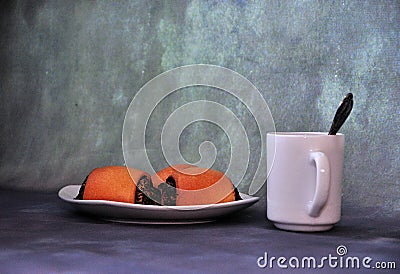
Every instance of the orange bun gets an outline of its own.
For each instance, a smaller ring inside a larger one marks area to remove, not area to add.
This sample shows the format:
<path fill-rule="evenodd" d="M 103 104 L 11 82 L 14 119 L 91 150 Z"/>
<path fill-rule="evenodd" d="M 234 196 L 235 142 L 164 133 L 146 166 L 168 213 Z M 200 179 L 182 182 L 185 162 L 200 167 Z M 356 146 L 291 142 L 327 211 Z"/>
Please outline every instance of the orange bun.
<path fill-rule="evenodd" d="M 165 182 L 168 178 L 172 178 L 175 182 L 177 195 L 176 198 L 176 206 L 211 204 L 235 201 L 235 189 L 230 179 L 221 172 L 216 170 L 203 168 L 190 165 L 186 167 L 181 166 L 177 171 L 172 167 L 168 167 L 160 171 L 152 177 L 153 182 L 160 179 Z"/>
<path fill-rule="evenodd" d="M 167 178 L 176 172 L 184 172 L 184 170 L 191 167 L 195 167 L 195 166 L 188 164 L 177 164 L 179 165 L 169 166 L 159 171 L 151 177 L 154 187 L 158 187 L 161 183 L 165 182 Z"/>
<path fill-rule="evenodd" d="M 129 173 L 127 167 L 123 166 L 108 166 L 106 167 L 96 168 L 89 174 L 86 180 L 83 195 L 83 200 L 106 200 L 130 203 L 135 203 L 136 186 L 135 182 L 138 182 L 142 176 L 149 176 L 150 175 L 142 171 L 131 168 L 129 168 Z"/>

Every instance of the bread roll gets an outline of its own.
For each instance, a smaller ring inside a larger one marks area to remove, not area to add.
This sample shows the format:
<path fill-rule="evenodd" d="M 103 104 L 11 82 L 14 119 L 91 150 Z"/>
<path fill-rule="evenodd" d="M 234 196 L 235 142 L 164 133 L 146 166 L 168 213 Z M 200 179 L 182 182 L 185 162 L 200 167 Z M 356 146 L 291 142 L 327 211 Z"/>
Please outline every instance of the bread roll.
<path fill-rule="evenodd" d="M 177 164 L 179 165 L 169 166 L 159 171 L 151 177 L 154 187 L 158 187 L 161 183 L 166 182 L 166 179 L 174 173 L 177 172 L 182 172 L 186 169 L 191 167 L 195 167 L 195 166 L 188 164 Z"/>
<path fill-rule="evenodd" d="M 216 170 L 192 166 L 189 165 L 185 166 L 178 166 L 168 167 L 158 172 L 152 176 L 152 181 L 157 182 L 158 186 L 161 190 L 161 204 L 164 204 L 167 195 L 163 195 L 163 191 L 162 189 L 165 185 L 160 184 L 159 181 L 163 181 L 169 186 L 176 187 L 175 193 L 176 201 L 174 205 L 180 206 L 187 205 L 199 205 L 220 203 L 234 201 L 240 199 L 240 197 L 233 185 L 230 179 L 221 172 Z M 170 202 L 175 197 L 167 197 Z M 173 195 L 171 191 L 168 192 Z"/>
<path fill-rule="evenodd" d="M 147 198 L 152 194 L 144 195 L 142 194 L 148 192 L 148 187 L 151 183 L 151 179 L 149 174 L 143 171 L 132 168 L 128 168 L 124 166 L 105 166 L 107 167 L 96 168 L 88 175 L 83 184 L 76 199 L 91 200 L 105 200 L 129 203 L 154 204 L 153 200 Z M 156 193 L 156 197 L 158 195 L 158 200 L 160 194 Z"/>

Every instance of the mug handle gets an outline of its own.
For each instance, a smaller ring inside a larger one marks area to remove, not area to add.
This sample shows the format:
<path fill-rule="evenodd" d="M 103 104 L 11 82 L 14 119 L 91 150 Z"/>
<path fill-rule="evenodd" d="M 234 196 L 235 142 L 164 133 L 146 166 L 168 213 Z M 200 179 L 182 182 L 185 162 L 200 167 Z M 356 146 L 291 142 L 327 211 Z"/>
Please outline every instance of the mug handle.
<path fill-rule="evenodd" d="M 316 187 L 313 199 L 308 205 L 308 215 L 312 217 L 318 217 L 320 214 L 323 207 L 325 206 L 328 199 L 330 186 L 330 164 L 328 159 L 326 155 L 322 152 L 312 152 L 310 155 L 310 160 L 315 162 L 317 171 L 316 178 Z"/>

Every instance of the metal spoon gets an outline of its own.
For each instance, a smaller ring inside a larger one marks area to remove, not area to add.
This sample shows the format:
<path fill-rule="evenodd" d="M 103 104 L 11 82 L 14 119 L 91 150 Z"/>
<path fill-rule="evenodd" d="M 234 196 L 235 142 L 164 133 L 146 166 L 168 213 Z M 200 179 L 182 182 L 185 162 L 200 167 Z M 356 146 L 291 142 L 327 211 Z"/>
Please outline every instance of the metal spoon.
<path fill-rule="evenodd" d="M 330 128 L 328 135 L 336 135 L 336 134 L 344 123 L 349 115 L 352 109 L 353 105 L 353 95 L 352 93 L 348 93 L 342 101 L 337 110 Z"/>

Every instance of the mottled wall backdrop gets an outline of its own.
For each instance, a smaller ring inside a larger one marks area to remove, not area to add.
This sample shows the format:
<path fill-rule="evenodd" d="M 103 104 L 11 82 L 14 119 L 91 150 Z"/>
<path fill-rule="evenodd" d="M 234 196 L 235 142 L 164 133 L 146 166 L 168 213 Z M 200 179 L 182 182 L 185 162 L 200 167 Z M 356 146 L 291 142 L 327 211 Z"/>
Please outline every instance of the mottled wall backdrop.
<path fill-rule="evenodd" d="M 262 93 L 270 108 L 278 131 L 327 131 L 338 103 L 347 92 L 354 92 L 355 108 L 342 130 L 346 137 L 345 169 L 343 194 L 345 202 L 381 207 L 386 212 L 400 209 L 400 108 L 400 52 L 400 6 L 398 1 L 144 1 L 7 1 L 1 3 L 0 46 L 0 186 L 6 188 L 55 191 L 64 185 L 80 183 L 91 169 L 103 165 L 124 164 L 121 145 L 122 124 L 126 110 L 135 93 L 148 81 L 160 73 L 178 66 L 199 63 L 215 64 L 237 71 L 255 84 Z M 193 88 L 178 91 L 157 107 L 147 129 L 148 145 L 153 149 L 150 157 L 156 168 L 164 166 L 159 144 L 160 128 L 164 117 L 183 103 L 200 98 L 214 100 L 230 107 L 252 132 L 252 115 L 236 101 L 223 92 L 204 88 Z M 180 142 L 182 153 L 189 161 L 199 160 L 197 145 L 206 139 L 212 139 L 219 151 L 216 167 L 224 170 L 229 153 L 228 139 L 218 127 L 204 123 L 194 123 L 184 131 Z M 253 174 L 260 140 L 256 133 L 251 140 L 252 156 L 247 179 Z"/>

